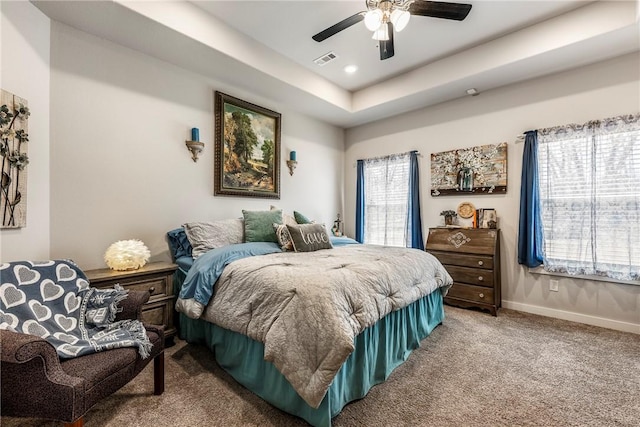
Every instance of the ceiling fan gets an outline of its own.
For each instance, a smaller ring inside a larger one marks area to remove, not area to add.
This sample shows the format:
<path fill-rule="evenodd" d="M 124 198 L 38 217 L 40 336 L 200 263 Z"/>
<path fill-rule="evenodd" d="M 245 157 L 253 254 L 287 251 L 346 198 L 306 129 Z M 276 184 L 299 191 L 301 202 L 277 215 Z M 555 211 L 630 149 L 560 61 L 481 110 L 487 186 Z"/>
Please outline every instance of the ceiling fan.
<path fill-rule="evenodd" d="M 465 19 L 471 9 L 471 4 L 418 0 L 365 0 L 367 10 L 355 14 L 320 32 L 312 37 L 316 42 L 320 42 L 357 23 L 364 20 L 366 28 L 373 32 L 372 38 L 379 41 L 380 59 L 384 60 L 394 56 L 394 46 L 393 39 L 394 31 L 399 32 L 407 26 L 411 15 L 424 16 L 461 21 Z"/>

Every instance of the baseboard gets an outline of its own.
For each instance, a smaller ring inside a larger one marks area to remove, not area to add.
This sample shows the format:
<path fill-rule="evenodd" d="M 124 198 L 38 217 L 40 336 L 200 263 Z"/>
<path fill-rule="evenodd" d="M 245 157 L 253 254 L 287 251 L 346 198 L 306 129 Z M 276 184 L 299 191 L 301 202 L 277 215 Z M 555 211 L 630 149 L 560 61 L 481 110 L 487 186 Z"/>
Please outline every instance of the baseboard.
<path fill-rule="evenodd" d="M 503 300 L 502 307 L 519 311 L 560 319 L 611 329 L 638 334 L 640 334 L 640 324 L 637 324 L 612 320 L 599 317 L 576 313 L 544 307 Z"/>

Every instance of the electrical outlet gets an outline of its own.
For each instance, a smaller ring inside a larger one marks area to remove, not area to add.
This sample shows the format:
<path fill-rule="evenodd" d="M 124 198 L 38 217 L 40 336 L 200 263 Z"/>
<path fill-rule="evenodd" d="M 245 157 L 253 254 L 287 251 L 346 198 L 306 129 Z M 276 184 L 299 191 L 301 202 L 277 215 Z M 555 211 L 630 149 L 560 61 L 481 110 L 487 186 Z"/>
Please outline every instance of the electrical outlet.
<path fill-rule="evenodd" d="M 559 289 L 558 288 L 559 285 L 557 280 L 552 279 L 549 283 L 549 290 L 551 291 L 558 292 Z"/>

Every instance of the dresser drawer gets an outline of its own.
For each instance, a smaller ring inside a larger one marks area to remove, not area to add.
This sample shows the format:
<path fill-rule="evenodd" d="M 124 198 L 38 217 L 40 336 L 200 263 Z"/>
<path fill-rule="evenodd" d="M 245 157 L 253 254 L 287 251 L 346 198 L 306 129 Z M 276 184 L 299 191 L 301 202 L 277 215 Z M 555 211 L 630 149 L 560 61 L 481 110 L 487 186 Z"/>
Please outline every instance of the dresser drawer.
<path fill-rule="evenodd" d="M 477 254 L 490 256 L 494 256 L 494 249 L 497 244 L 498 234 L 498 230 L 453 228 L 454 229 L 442 228 L 438 229 L 430 228 L 426 248 L 429 251 L 457 252 Z"/>
<path fill-rule="evenodd" d="M 473 267 L 487 269 L 493 269 L 493 258 L 490 256 L 456 253 L 450 252 L 428 251 L 433 255 L 443 264 L 456 265 L 460 266 Z"/>
<path fill-rule="evenodd" d="M 458 283 L 454 283 L 447 293 L 447 297 L 458 298 L 471 301 L 490 304 L 494 304 L 494 290 L 491 288 L 487 288 L 479 286 L 470 285 Z"/>
<path fill-rule="evenodd" d="M 470 284 L 481 286 L 492 287 L 494 286 L 494 274 L 493 270 L 489 270 L 451 265 L 444 265 L 445 268 L 449 273 L 455 282 Z"/>

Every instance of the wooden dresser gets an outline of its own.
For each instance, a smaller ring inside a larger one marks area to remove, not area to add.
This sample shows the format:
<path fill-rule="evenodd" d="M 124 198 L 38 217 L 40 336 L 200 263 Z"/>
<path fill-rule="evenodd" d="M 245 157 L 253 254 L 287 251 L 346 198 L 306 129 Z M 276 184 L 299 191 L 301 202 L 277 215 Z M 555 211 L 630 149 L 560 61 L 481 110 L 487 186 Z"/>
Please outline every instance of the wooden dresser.
<path fill-rule="evenodd" d="M 438 258 L 455 281 L 444 300 L 448 304 L 466 308 L 473 307 L 488 310 L 495 316 L 501 304 L 500 236 L 499 229 L 433 228 L 429 228 L 426 250 Z"/>
<path fill-rule="evenodd" d="M 98 288 L 113 288 L 114 284 L 119 284 L 125 289 L 148 291 L 150 295 L 149 301 L 143 306 L 142 315 L 144 321 L 151 324 L 164 325 L 165 329 L 165 338 L 172 338 L 177 331 L 173 320 L 174 307 L 173 278 L 177 265 L 165 262 L 155 262 L 147 264 L 138 270 L 117 271 L 107 268 L 84 271 L 92 286 Z"/>

